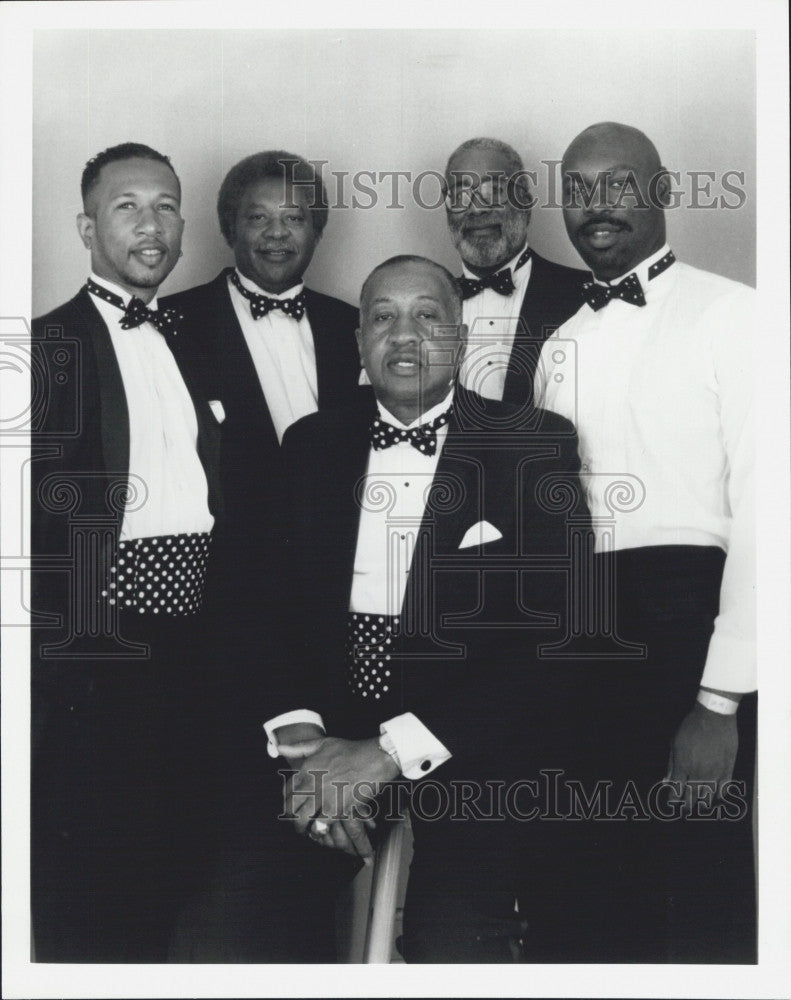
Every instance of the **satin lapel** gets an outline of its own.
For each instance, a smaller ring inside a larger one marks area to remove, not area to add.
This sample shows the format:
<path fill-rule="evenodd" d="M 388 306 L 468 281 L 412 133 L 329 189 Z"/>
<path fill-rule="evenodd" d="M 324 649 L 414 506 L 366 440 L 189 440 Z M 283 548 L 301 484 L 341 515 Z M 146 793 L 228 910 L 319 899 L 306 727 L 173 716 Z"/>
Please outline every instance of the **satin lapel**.
<path fill-rule="evenodd" d="M 413 606 L 413 601 L 420 601 L 424 606 L 428 596 L 420 592 L 416 584 L 422 579 L 429 579 L 432 555 L 445 555 L 456 551 L 466 529 L 483 518 L 481 506 L 481 484 L 486 471 L 481 468 L 479 456 L 472 456 L 454 414 L 449 424 L 448 434 L 438 463 L 414 552 L 402 611 L 408 620 L 419 619 L 418 609 Z"/>
<path fill-rule="evenodd" d="M 547 266 L 545 260 L 533 252 L 530 278 L 523 302 L 516 334 L 504 385 L 503 402 L 520 406 L 533 398 L 533 381 L 543 342 L 553 330 L 552 324 L 551 291 L 547 278 Z"/>
<path fill-rule="evenodd" d="M 253 418 L 253 423 L 264 437 L 270 438 L 274 447 L 279 447 L 275 429 L 249 348 L 232 303 L 225 270 L 217 280 L 216 316 L 221 333 L 219 356 L 224 367 L 223 396 L 229 395 L 245 400 L 245 408 Z"/>
<path fill-rule="evenodd" d="M 109 473 L 127 475 L 129 466 L 129 439 L 130 435 L 128 409 L 121 373 L 109 333 L 87 290 L 83 288 L 77 296 L 76 305 L 84 318 L 85 328 L 92 344 L 96 362 L 101 418 L 101 433 L 105 470 Z"/>
<path fill-rule="evenodd" d="M 305 287 L 306 312 L 313 338 L 316 362 L 318 406 L 326 405 L 326 398 L 331 395 L 330 388 L 337 381 L 339 360 L 337 350 L 335 331 L 328 329 L 324 312 L 317 305 L 313 292 Z"/>
<path fill-rule="evenodd" d="M 179 368 L 180 373 L 192 400 L 198 425 L 197 450 L 206 475 L 208 487 L 208 499 L 210 510 L 217 517 L 221 504 L 221 493 L 219 481 L 220 439 L 220 427 L 199 386 L 199 381 L 193 374 L 190 367 L 188 357 L 185 357 L 183 340 L 177 333 L 165 335 L 166 342 Z"/>
<path fill-rule="evenodd" d="M 360 497 L 367 468 L 370 445 L 369 426 L 376 412 L 372 393 L 370 399 L 362 403 L 353 423 L 343 437 L 337 440 L 337 451 L 333 464 L 335 474 L 327 487 L 328 493 L 326 499 L 335 533 L 333 548 L 337 555 L 336 563 L 339 573 L 337 592 L 343 600 L 347 609 L 350 596 L 360 517 Z"/>

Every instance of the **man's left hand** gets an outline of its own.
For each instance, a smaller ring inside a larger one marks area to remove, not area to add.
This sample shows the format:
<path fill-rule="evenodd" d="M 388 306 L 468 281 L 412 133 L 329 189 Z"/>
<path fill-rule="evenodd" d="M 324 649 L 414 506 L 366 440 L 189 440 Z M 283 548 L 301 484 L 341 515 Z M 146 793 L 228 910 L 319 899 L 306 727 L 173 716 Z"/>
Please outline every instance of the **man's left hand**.
<path fill-rule="evenodd" d="M 683 720 L 671 743 L 668 781 L 679 783 L 681 796 L 691 811 L 693 799 L 710 800 L 721 791 L 723 783 L 731 779 L 738 746 L 736 715 L 726 715 L 711 711 L 697 702 L 693 709 Z M 691 783 L 705 782 L 711 784 L 712 791 L 710 795 L 695 793 Z"/>

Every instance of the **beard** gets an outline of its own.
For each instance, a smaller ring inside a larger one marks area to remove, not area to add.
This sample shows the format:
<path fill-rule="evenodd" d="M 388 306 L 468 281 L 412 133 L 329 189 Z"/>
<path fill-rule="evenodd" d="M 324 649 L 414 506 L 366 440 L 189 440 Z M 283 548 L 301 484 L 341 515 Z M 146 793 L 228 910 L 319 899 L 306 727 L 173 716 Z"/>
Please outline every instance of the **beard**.
<path fill-rule="evenodd" d="M 492 221 L 500 227 L 499 235 L 493 237 L 491 234 L 476 236 L 474 229 L 464 232 L 464 219 L 449 221 L 451 237 L 455 247 L 464 263 L 475 268 L 497 268 L 505 264 L 514 257 L 524 244 L 526 239 L 528 220 L 520 213 L 509 211 Z"/>

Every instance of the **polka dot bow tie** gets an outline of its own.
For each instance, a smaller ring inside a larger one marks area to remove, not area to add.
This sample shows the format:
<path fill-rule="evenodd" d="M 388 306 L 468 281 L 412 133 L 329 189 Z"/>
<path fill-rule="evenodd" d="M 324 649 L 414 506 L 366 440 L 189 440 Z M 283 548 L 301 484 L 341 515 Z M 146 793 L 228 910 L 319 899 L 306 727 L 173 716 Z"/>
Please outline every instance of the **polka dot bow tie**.
<path fill-rule="evenodd" d="M 505 296 L 511 295 L 514 290 L 514 284 L 510 268 L 505 268 L 493 274 L 482 278 L 470 278 L 463 276 L 458 279 L 464 301 L 473 297 L 489 287 L 499 294 Z M 531 255 L 531 251 L 528 247 L 520 257 L 515 266 L 515 271 L 525 264 Z"/>
<path fill-rule="evenodd" d="M 125 307 L 122 298 L 89 279 L 87 283 L 88 291 L 124 312 L 120 325 L 122 329 L 126 330 L 138 327 L 147 321 L 163 334 L 176 335 L 179 321 L 183 318 L 175 308 L 169 308 L 154 310 L 149 309 L 142 301 L 134 295 Z"/>
<path fill-rule="evenodd" d="M 433 456 L 437 449 L 437 431 L 448 423 L 453 411 L 453 406 L 430 422 L 408 429 L 398 428 L 378 418 L 374 420 L 370 428 L 371 444 L 374 450 L 383 450 L 398 443 L 407 442 L 422 454 Z"/>
<path fill-rule="evenodd" d="M 253 319 L 257 320 L 265 316 L 274 309 L 279 309 L 288 316 L 300 321 L 305 312 L 305 304 L 304 291 L 288 299 L 280 299 L 249 291 L 241 282 L 235 270 L 230 271 L 231 281 L 237 289 L 250 303 L 250 308 Z"/>
<path fill-rule="evenodd" d="M 588 282 L 583 285 L 583 291 L 585 299 L 594 311 L 598 311 L 607 305 L 612 299 L 619 298 L 628 303 L 641 307 L 646 305 L 645 297 L 641 283 L 636 274 L 632 273 L 616 286 L 604 285 Z M 648 278 L 649 282 L 669 268 L 675 261 L 675 257 L 671 249 L 664 256 L 652 264 L 648 270 Z"/>
<path fill-rule="evenodd" d="M 597 284 L 593 282 L 586 282 L 583 286 L 583 292 L 586 300 L 593 310 L 597 311 L 605 307 L 612 299 L 619 298 L 638 307 L 646 306 L 646 302 L 641 283 L 635 273 L 629 275 L 619 284 L 614 286 Z"/>

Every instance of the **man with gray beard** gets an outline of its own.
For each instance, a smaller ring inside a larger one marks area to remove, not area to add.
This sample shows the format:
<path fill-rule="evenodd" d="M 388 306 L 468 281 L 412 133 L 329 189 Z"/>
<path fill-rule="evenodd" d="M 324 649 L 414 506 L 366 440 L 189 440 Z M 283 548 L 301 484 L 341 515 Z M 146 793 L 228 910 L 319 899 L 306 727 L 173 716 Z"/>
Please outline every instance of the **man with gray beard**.
<path fill-rule="evenodd" d="M 462 143 L 451 155 L 446 166 L 446 214 L 451 238 L 463 262 L 463 276 L 459 279 L 464 297 L 464 321 L 469 330 L 468 344 L 460 372 L 460 384 L 489 398 L 519 406 L 532 404 L 533 379 L 542 344 L 554 330 L 572 316 L 583 303 L 582 286 L 588 273 L 545 260 L 528 245 L 527 234 L 533 201 L 521 156 L 508 144 L 493 138 L 473 138 Z"/>

